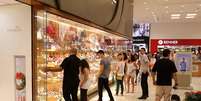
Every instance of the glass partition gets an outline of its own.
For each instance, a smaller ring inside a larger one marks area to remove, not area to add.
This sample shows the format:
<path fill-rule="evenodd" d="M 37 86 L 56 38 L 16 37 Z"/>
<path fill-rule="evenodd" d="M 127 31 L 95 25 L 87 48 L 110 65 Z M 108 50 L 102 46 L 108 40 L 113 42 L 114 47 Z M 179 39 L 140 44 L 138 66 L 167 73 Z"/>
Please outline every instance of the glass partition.
<path fill-rule="evenodd" d="M 112 67 L 114 67 L 115 61 L 115 53 L 127 50 L 127 39 L 96 29 L 64 18 L 48 13 L 44 11 L 38 11 L 35 17 L 37 22 L 37 32 L 33 35 L 37 36 L 36 46 L 37 47 L 36 52 L 36 61 L 37 65 L 35 69 L 37 74 L 33 74 L 36 79 L 36 84 L 34 89 L 37 90 L 36 96 L 36 101 L 64 101 L 62 95 L 62 88 L 63 72 L 45 72 L 46 68 L 59 68 L 59 66 L 65 57 L 69 56 L 69 49 L 72 47 L 76 47 L 78 50 L 78 57 L 81 59 L 87 59 L 90 65 L 93 82 L 94 85 L 91 86 L 89 90 L 89 94 L 97 91 L 97 85 L 96 76 L 99 66 L 99 61 L 96 57 L 96 52 L 101 49 L 106 51 L 106 54 L 113 57 Z M 113 75 L 111 72 L 110 82 L 112 82 Z"/>

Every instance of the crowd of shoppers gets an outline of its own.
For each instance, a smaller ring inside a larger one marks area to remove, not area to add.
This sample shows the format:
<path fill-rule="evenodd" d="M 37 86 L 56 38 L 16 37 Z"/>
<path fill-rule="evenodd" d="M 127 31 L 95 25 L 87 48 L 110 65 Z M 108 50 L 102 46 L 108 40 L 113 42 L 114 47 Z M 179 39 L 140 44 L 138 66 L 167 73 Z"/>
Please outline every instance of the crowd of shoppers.
<path fill-rule="evenodd" d="M 137 99 L 146 99 L 149 97 L 148 82 L 148 77 L 151 72 L 152 74 L 153 84 L 156 85 L 156 101 L 160 101 L 163 96 L 165 101 L 170 101 L 171 90 L 172 86 L 172 78 L 174 78 L 177 84 L 176 75 L 177 70 L 174 63 L 170 58 L 170 50 L 166 49 L 163 52 L 163 58 L 159 58 L 158 54 L 152 55 L 152 57 L 157 57 L 154 59 L 150 58 L 146 53 L 145 48 L 141 48 L 139 52 L 133 53 L 129 50 L 125 52 L 119 52 L 117 56 L 118 61 L 114 66 L 112 71 L 111 66 L 111 60 L 112 60 L 110 56 L 106 56 L 104 51 L 100 49 L 97 53 L 98 58 L 99 56 L 100 62 L 99 69 L 97 75 L 96 75 L 98 83 L 98 97 L 99 95 L 98 101 L 103 101 L 102 97 L 103 95 L 103 87 L 107 91 L 110 101 L 115 101 L 109 85 L 109 76 L 111 71 L 115 74 L 116 82 L 116 95 L 118 96 L 119 92 L 119 88 L 121 88 L 120 93 L 123 97 L 125 90 L 127 94 L 128 93 L 134 93 L 136 83 L 141 83 L 142 95 Z M 76 56 L 77 52 L 76 48 L 72 48 L 70 52 L 70 56 L 64 59 L 60 66 L 62 68 L 48 69 L 46 71 L 58 72 L 63 70 L 64 75 L 63 82 L 63 96 L 66 101 L 78 101 L 77 93 L 80 86 L 80 101 L 89 101 L 87 95 L 87 91 L 91 84 L 90 74 L 90 67 L 86 59 L 81 60 Z M 150 69 L 150 63 L 152 64 Z M 149 61 L 155 61 L 154 62 Z"/>

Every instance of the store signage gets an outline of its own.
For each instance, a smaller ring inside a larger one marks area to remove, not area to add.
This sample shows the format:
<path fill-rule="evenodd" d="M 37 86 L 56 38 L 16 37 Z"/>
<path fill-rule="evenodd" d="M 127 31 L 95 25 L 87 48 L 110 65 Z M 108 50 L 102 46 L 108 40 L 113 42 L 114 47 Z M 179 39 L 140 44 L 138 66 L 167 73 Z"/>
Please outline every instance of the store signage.
<path fill-rule="evenodd" d="M 160 45 L 173 44 L 178 44 L 178 41 L 176 40 L 159 40 L 158 43 Z"/>
<path fill-rule="evenodd" d="M 151 52 L 153 53 L 157 52 L 158 46 L 178 46 L 183 45 L 181 46 L 185 45 L 187 46 L 190 45 L 201 45 L 201 39 L 151 39 Z"/>

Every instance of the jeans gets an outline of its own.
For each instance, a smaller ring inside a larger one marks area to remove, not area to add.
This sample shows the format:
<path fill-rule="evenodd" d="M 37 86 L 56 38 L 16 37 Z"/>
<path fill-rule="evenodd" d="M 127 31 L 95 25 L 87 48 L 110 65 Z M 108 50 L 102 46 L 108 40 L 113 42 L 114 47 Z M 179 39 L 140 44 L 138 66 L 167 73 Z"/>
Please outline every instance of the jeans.
<path fill-rule="evenodd" d="M 123 94 L 123 91 L 124 91 L 123 79 L 122 80 L 118 80 L 116 82 L 117 83 L 117 88 L 116 88 L 116 95 L 118 95 L 119 92 L 119 86 L 121 86 L 121 94 Z M 123 78 L 123 77 L 122 77 Z"/>
<path fill-rule="evenodd" d="M 98 88 L 99 100 L 97 101 L 102 101 L 102 100 L 103 86 L 105 88 L 107 92 L 109 97 L 110 97 L 110 101 L 114 101 L 114 99 L 111 91 L 109 87 L 109 83 L 108 78 L 101 78 L 101 76 L 98 80 Z"/>
<path fill-rule="evenodd" d="M 147 81 L 149 73 L 147 71 L 146 73 L 142 73 L 141 77 L 141 81 L 142 95 L 144 97 L 148 97 L 148 81 Z"/>
<path fill-rule="evenodd" d="M 80 101 L 87 101 L 87 89 L 82 89 L 81 87 L 80 92 L 81 90 L 80 95 Z"/>

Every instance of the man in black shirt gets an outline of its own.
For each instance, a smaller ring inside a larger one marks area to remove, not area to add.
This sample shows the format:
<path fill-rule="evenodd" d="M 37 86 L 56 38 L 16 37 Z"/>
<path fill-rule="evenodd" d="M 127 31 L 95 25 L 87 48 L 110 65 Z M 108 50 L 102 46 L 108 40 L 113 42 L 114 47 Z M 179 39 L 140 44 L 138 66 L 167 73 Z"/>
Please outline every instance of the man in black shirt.
<path fill-rule="evenodd" d="M 65 100 L 66 101 L 78 101 L 77 92 L 78 92 L 79 80 L 80 82 L 79 78 L 79 74 L 80 60 L 76 55 L 77 54 L 77 50 L 74 48 L 73 47 L 70 51 L 70 56 L 64 59 L 60 66 L 61 68 L 48 69 L 47 71 L 58 72 L 64 70 L 63 85 L 63 96 Z"/>
<path fill-rule="evenodd" d="M 172 78 L 174 78 L 175 82 L 175 84 L 177 84 L 176 75 L 177 70 L 175 65 L 174 62 L 169 59 L 170 55 L 170 51 L 169 49 L 165 49 L 163 52 L 163 58 L 155 62 L 154 66 L 152 70 L 152 74 L 153 82 L 154 85 L 157 85 L 156 90 L 156 97 L 155 101 L 160 101 L 162 97 L 164 97 L 164 101 L 170 101 L 171 92 L 172 86 Z M 155 81 L 155 77 L 157 78 Z"/>

